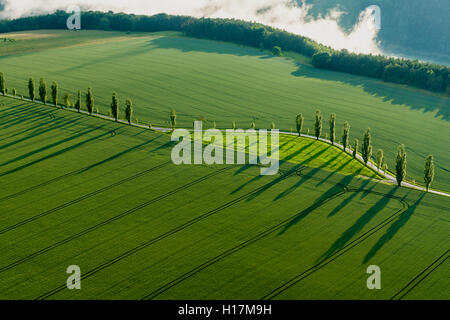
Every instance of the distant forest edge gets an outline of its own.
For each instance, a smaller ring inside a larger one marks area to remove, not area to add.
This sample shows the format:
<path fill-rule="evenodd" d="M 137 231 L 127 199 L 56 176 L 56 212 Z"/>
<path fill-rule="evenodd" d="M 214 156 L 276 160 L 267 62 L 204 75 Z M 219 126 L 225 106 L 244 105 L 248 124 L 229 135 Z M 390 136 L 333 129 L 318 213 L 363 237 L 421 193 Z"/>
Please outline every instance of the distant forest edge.
<path fill-rule="evenodd" d="M 381 79 L 387 82 L 409 85 L 428 90 L 450 94 L 449 78 L 450 68 L 446 66 L 405 59 L 391 58 L 378 55 L 356 54 L 343 50 L 339 51 L 318 43 L 308 38 L 260 24 L 238 20 L 227 19 L 196 18 L 185 16 L 174 16 L 163 14 L 151 16 L 106 12 L 91 11 L 83 12 L 82 29 L 140 32 L 179 31 L 188 36 L 230 42 L 270 50 L 278 46 L 284 51 L 292 51 L 312 58 L 312 63 L 315 67 Z M 63 11 L 58 11 L 52 14 L 0 21 L 0 32 L 7 32 L 42 29 L 65 29 L 69 14 Z"/>

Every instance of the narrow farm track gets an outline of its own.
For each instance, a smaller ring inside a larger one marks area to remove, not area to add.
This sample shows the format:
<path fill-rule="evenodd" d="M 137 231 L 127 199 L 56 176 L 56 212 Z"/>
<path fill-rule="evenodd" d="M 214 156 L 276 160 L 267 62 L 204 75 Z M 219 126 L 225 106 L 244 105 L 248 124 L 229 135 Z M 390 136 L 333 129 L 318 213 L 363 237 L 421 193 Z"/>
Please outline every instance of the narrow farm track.
<path fill-rule="evenodd" d="M 440 266 L 450 258 L 450 249 L 433 261 L 431 264 L 415 277 L 404 287 L 400 290 L 393 296 L 392 296 L 391 300 L 401 300 L 407 295 L 424 280 Z"/>
<path fill-rule="evenodd" d="M 0 268 L 0 273 L 2 273 L 24 263 L 49 251 L 68 243 L 102 227 L 120 219 L 133 213 L 148 206 L 149 205 L 189 188 L 195 185 L 219 174 L 227 170 L 231 170 L 232 166 L 217 170 L 203 177 L 188 183 L 171 191 L 157 197 L 156 197 L 133 208 L 123 212 L 115 216 L 103 221 L 80 232 L 44 248 L 18 260 L 10 264 Z"/>
<path fill-rule="evenodd" d="M 15 224 L 0 230 L 0 235 L 1 235 L 15 229 L 46 216 L 54 213 L 60 210 L 68 207 L 90 198 L 106 191 L 143 176 L 149 173 L 157 170 L 169 165 L 172 161 L 168 161 L 143 171 L 119 181 L 89 193 L 46 211 L 21 221 Z"/>
<path fill-rule="evenodd" d="M 118 262 L 152 245 L 181 231 L 193 225 L 234 205 L 274 185 L 291 176 L 301 169 L 295 168 L 290 170 L 282 176 L 279 177 L 266 184 L 255 189 L 226 203 L 191 220 L 176 227 L 171 230 L 160 235 L 132 249 L 127 251 L 116 257 L 98 266 L 83 274 L 80 280 L 88 278 Z M 37 300 L 41 300 L 46 299 L 63 290 L 66 288 L 66 283 L 34 299 Z M 221 170 L 223 170 L 230 168 L 229 167 Z"/>

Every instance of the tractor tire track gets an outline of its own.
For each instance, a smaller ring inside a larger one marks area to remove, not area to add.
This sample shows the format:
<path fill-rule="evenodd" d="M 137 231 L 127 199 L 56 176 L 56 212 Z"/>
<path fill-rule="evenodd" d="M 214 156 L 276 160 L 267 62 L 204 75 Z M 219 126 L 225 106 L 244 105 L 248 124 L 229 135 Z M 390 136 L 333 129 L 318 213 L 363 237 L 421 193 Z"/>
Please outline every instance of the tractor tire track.
<path fill-rule="evenodd" d="M 290 173 L 281 176 L 264 185 L 257 188 L 222 205 L 180 225 L 154 238 L 131 249 L 83 274 L 79 280 L 83 280 L 94 275 L 98 272 L 103 270 L 124 259 L 154 244 L 179 232 L 195 224 L 236 204 L 267 188 L 272 186 L 281 181 L 295 174 L 296 170 L 291 170 Z M 67 288 L 65 283 L 64 284 L 34 299 L 36 300 L 44 300 Z M 225 170 L 231 168 L 231 167 L 220 170 L 219 171 Z"/>
<path fill-rule="evenodd" d="M 274 290 L 262 297 L 261 300 L 270 300 L 287 290 L 299 282 L 318 271 L 362 242 L 395 220 L 399 215 L 407 210 L 410 206 L 404 199 L 393 195 L 387 195 L 377 191 L 360 189 L 352 189 L 351 192 L 368 192 L 372 194 L 382 195 L 381 196 L 399 200 L 403 207 L 373 227 L 332 254 L 296 276 Z"/>
<path fill-rule="evenodd" d="M 56 182 L 63 180 L 66 178 L 82 173 L 92 168 L 97 166 L 98 164 L 108 160 L 112 157 L 105 159 L 97 163 L 91 164 L 87 166 L 73 171 L 62 175 L 41 183 L 37 185 L 33 186 L 17 192 L 0 198 L 0 202 L 6 201 L 16 197 L 49 185 Z M 133 148 L 135 149 L 139 149 L 143 146 L 149 143 L 148 141 L 135 147 Z M 122 153 L 124 152 L 120 153 L 118 154 L 124 154 Z"/>
<path fill-rule="evenodd" d="M 71 236 L 53 244 L 33 253 L 14 262 L 10 264 L 0 268 L 0 274 L 26 262 L 47 252 L 52 250 L 91 232 L 131 214 L 139 210 L 144 208 L 149 205 L 166 198 L 172 195 L 189 188 L 194 185 L 204 181 L 223 172 L 232 168 L 231 166 L 213 172 L 203 177 L 193 181 L 189 183 L 143 203 L 131 209 L 125 211 L 115 216 L 101 222 Z"/>
<path fill-rule="evenodd" d="M 415 277 L 404 287 L 395 294 L 391 299 L 392 300 L 396 299 L 400 300 L 406 296 L 408 294 L 418 285 L 424 280 L 450 257 L 450 249 L 433 261 L 431 264 Z M 433 268 L 430 270 L 428 269 Z M 428 273 L 426 272 L 429 271 Z"/>
<path fill-rule="evenodd" d="M 54 213 L 60 210 L 68 207 L 90 198 L 113 188 L 143 176 L 153 171 L 157 170 L 166 166 L 172 162 L 169 161 L 156 166 L 143 171 L 139 173 L 119 181 L 87 194 L 60 205 L 51 209 L 36 215 L 21 221 L 15 224 L 0 230 L 0 235 L 1 235 L 13 230 L 44 217 Z"/>

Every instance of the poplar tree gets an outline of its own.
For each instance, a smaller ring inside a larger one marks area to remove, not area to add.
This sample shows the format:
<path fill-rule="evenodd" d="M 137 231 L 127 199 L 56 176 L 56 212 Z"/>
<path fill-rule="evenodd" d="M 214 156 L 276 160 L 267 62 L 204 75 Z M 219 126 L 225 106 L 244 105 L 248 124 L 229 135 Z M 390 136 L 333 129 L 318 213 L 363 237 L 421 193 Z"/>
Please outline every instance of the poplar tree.
<path fill-rule="evenodd" d="M 55 106 L 59 105 L 58 104 L 58 84 L 55 82 L 53 82 L 51 86 L 51 91 L 52 101 Z"/>
<path fill-rule="evenodd" d="M 379 149 L 377 153 L 376 160 L 377 166 L 378 172 L 384 163 L 384 153 L 382 149 Z"/>
<path fill-rule="evenodd" d="M 42 78 L 40 79 L 39 88 L 39 95 L 41 100 L 45 105 L 47 101 L 47 88 L 45 80 Z"/>
<path fill-rule="evenodd" d="M 368 128 L 365 133 L 363 139 L 362 151 L 362 155 L 365 165 L 367 165 L 367 164 L 370 159 L 372 155 L 372 144 L 371 139 L 370 128 Z"/>
<path fill-rule="evenodd" d="M 88 88 L 88 90 L 86 96 L 86 106 L 88 111 L 91 116 L 94 109 L 94 98 L 93 93 L 91 88 Z"/>
<path fill-rule="evenodd" d="M 35 85 L 34 80 L 33 78 L 29 78 L 28 85 L 29 97 L 31 101 L 34 101 L 35 99 Z"/>
<path fill-rule="evenodd" d="M 117 123 L 118 120 L 119 114 L 119 103 L 116 92 L 114 92 L 112 96 L 111 111 L 111 113 Z"/>
<path fill-rule="evenodd" d="M 322 118 L 321 111 L 319 110 L 316 111 L 315 122 L 315 135 L 317 139 L 318 141 L 320 137 L 322 132 Z"/>
<path fill-rule="evenodd" d="M 75 109 L 79 112 L 80 112 L 81 106 L 81 90 L 78 90 L 78 97 L 75 105 Z"/>
<path fill-rule="evenodd" d="M 4 74 L 1 71 L 0 73 L 0 92 L 4 97 L 6 93 L 6 87 Z"/>
<path fill-rule="evenodd" d="M 70 96 L 68 93 L 66 93 L 63 98 L 64 100 L 64 105 L 67 107 L 65 108 L 69 108 L 71 107 Z"/>
<path fill-rule="evenodd" d="M 131 123 L 133 112 L 132 102 L 131 99 L 126 99 L 125 115 L 127 122 L 128 120 L 129 125 L 131 125 Z"/>
<path fill-rule="evenodd" d="M 334 113 L 330 115 L 329 130 L 329 140 L 330 140 L 332 145 L 334 145 L 335 139 L 336 138 L 335 135 L 336 115 Z"/>
<path fill-rule="evenodd" d="M 176 111 L 174 110 L 172 110 L 170 114 L 170 121 L 172 130 L 174 130 L 176 126 Z"/>
<path fill-rule="evenodd" d="M 406 175 L 407 154 L 405 150 L 405 146 L 403 144 L 398 147 L 398 150 L 396 158 L 396 178 L 398 186 L 401 186 L 402 181 L 405 179 Z"/>
<path fill-rule="evenodd" d="M 434 178 L 434 173 L 435 175 L 434 168 L 434 159 L 432 155 L 429 155 L 426 160 L 424 172 L 424 179 L 426 186 L 426 188 L 427 192 L 428 192 L 430 184 L 433 182 Z"/>
<path fill-rule="evenodd" d="M 356 160 L 359 144 L 359 140 L 357 139 L 355 139 L 354 143 L 353 156 Z"/>
<path fill-rule="evenodd" d="M 296 124 L 297 132 L 300 138 L 303 129 L 304 119 L 303 115 L 301 113 L 297 115 L 296 120 Z"/>
<path fill-rule="evenodd" d="M 344 127 L 342 138 L 342 142 L 344 151 L 346 151 L 347 147 L 349 143 L 349 140 L 350 126 L 348 122 L 345 122 Z"/>

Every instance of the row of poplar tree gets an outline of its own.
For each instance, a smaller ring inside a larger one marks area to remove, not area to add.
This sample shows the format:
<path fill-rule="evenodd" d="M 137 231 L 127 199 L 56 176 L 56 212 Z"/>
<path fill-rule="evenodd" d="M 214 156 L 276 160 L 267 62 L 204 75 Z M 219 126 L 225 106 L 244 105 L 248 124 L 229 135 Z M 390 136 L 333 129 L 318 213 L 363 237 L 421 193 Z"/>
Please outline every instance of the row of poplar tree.
<path fill-rule="evenodd" d="M 396 180 L 399 186 L 406 177 L 407 154 L 405 150 L 405 146 L 403 144 L 398 147 L 396 158 L 395 169 Z M 367 165 L 372 156 L 373 149 L 370 128 L 364 133 L 361 154 L 365 165 Z M 426 158 L 424 173 L 424 180 L 427 191 L 434 178 L 434 160 L 432 154 Z M 317 140 L 321 137 L 323 125 L 321 110 L 317 110 L 315 116 L 314 131 Z M 333 112 L 330 117 L 329 124 L 329 139 L 334 146 L 336 139 L 335 129 L 336 125 L 336 116 Z M 346 152 L 349 145 L 350 129 L 349 123 L 345 121 L 342 137 L 342 141 L 343 151 Z M 42 77 L 39 82 L 38 94 L 42 103 L 47 104 L 47 86 L 45 81 Z M 91 88 L 88 88 L 85 98 L 87 110 L 91 116 L 94 109 L 94 96 Z M 119 115 L 119 101 L 115 91 L 112 96 L 111 109 L 111 113 L 115 120 L 118 121 Z M 385 162 L 383 149 L 378 149 L 376 156 L 376 161 L 377 169 L 387 171 L 387 165 Z M 133 112 L 133 108 L 131 99 L 126 99 L 125 117 L 129 124 L 131 124 Z M 58 84 L 53 82 L 50 89 L 51 101 L 55 106 L 58 106 Z M 302 135 L 304 119 L 303 114 L 298 114 L 296 118 L 296 126 L 299 137 Z M 28 82 L 29 98 L 35 102 L 35 84 L 33 78 L 30 78 Z M 0 93 L 4 95 L 7 93 L 4 74 L 0 72 Z M 82 95 L 79 89 L 76 103 L 73 107 L 80 112 Z M 359 146 L 359 140 L 355 138 L 352 154 L 355 159 L 357 155 Z M 170 114 L 171 127 L 174 129 L 176 124 L 176 114 L 174 110 Z M 68 92 L 64 96 L 64 105 L 68 108 L 72 107 Z M 276 126 L 272 122 L 272 129 Z M 253 121 L 252 128 L 256 127 Z M 236 124 L 233 123 L 233 129 Z M 13 92 L 14 96 L 17 93 Z"/>
<path fill-rule="evenodd" d="M 403 144 L 399 146 L 395 159 L 395 173 L 398 186 L 401 186 L 402 182 L 406 177 L 407 154 L 405 150 L 405 146 Z M 372 157 L 373 150 L 372 143 L 372 138 L 370 128 L 368 128 L 363 135 L 363 141 L 361 149 L 361 155 L 366 166 Z M 428 192 L 429 187 L 434 179 L 434 160 L 432 155 L 430 155 L 426 158 L 424 172 L 424 181 Z M 315 115 L 314 130 L 314 134 L 317 140 L 322 136 L 323 122 L 321 111 L 317 110 Z M 334 113 L 330 115 L 329 124 L 329 139 L 332 145 L 334 145 L 336 141 L 336 116 Z M 350 130 L 350 124 L 345 121 L 342 136 L 342 141 L 343 151 L 346 152 L 349 146 Z M 386 172 L 388 168 L 384 157 L 384 153 L 382 149 L 378 149 L 376 156 L 376 160 L 377 170 L 381 169 Z M 298 114 L 296 118 L 296 127 L 298 135 L 301 136 L 303 129 L 304 118 L 302 114 Z M 359 140 L 355 138 L 352 154 L 355 159 L 356 159 L 359 147 Z"/>
<path fill-rule="evenodd" d="M 80 112 L 82 107 L 82 94 L 81 90 L 78 90 L 76 103 L 73 105 L 70 99 L 70 95 L 66 93 L 63 98 L 63 106 L 69 108 L 73 108 Z M 46 81 L 41 77 L 37 91 L 40 101 L 44 104 L 48 104 L 48 91 Z M 56 106 L 59 106 L 59 87 L 57 82 L 53 81 L 50 87 L 50 103 Z M 86 108 L 90 115 L 94 113 L 95 103 L 92 88 L 88 88 L 85 97 Z M 117 122 L 119 118 L 119 100 L 115 91 L 112 96 L 111 109 L 111 114 L 114 118 Z M 133 107 L 132 100 L 127 98 L 125 102 L 125 118 L 129 124 L 131 124 L 133 113 Z M 34 78 L 29 78 L 28 83 L 28 90 L 30 101 L 36 101 L 36 88 Z M 5 96 L 8 92 L 4 74 L 0 72 L 0 93 Z M 16 90 L 12 88 L 12 95 L 17 96 Z"/>

